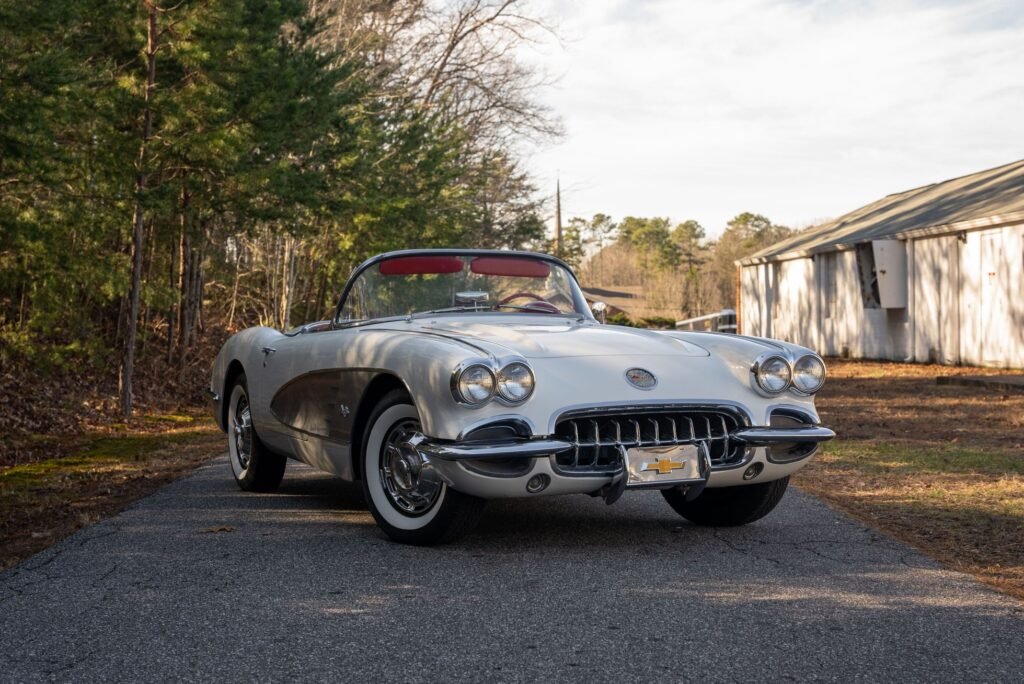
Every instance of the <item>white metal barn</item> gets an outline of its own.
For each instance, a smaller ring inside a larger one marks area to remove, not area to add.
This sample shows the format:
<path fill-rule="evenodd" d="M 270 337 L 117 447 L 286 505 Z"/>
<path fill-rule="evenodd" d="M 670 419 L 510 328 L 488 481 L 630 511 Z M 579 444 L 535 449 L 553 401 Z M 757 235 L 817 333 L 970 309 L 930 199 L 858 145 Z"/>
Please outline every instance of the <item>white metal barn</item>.
<path fill-rule="evenodd" d="M 1023 161 L 888 196 L 823 225 L 809 229 L 737 263 L 739 268 L 739 325 L 741 334 L 780 338 L 808 346 L 824 354 L 865 358 L 1024 368 L 1024 165 Z"/>

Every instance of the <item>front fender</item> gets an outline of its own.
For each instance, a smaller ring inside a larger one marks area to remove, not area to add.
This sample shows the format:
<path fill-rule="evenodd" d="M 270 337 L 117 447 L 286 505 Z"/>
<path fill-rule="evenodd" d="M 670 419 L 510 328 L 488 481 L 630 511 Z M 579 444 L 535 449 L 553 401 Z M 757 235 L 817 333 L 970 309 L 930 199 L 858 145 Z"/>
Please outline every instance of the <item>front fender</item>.
<path fill-rule="evenodd" d="M 215 422 L 222 431 L 226 430 L 224 419 L 224 406 L 228 400 L 235 374 L 231 369 L 239 367 L 249 377 L 250 372 L 263 364 L 263 348 L 274 344 L 285 336 L 278 331 L 268 327 L 252 327 L 232 335 L 224 344 L 214 360 L 208 393 L 213 399 L 212 411 Z M 250 395 L 254 389 L 258 391 L 259 387 L 250 389 Z"/>

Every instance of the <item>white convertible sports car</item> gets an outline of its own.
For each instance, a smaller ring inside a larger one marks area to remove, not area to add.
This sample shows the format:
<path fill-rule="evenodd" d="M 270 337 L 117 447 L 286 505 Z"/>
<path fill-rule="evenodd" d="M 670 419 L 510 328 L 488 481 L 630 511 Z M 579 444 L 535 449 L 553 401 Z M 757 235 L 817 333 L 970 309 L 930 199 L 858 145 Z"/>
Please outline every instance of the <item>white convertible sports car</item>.
<path fill-rule="evenodd" d="M 825 382 L 825 365 L 811 350 L 778 341 L 715 333 L 651 331 L 600 324 L 588 309 L 573 272 L 559 259 L 536 253 L 453 249 L 394 251 L 370 259 L 353 271 L 332 318 L 284 332 L 265 327 L 249 328 L 229 338 L 214 363 L 210 388 L 216 421 L 227 434 L 231 469 L 242 490 L 268 491 L 278 487 L 290 457 L 347 480 L 361 480 L 368 507 L 380 527 L 396 542 L 430 544 L 452 540 L 473 528 L 487 499 L 575 493 L 601 497 L 610 504 L 632 489 L 659 489 L 673 510 L 697 525 L 740 525 L 762 518 L 780 502 L 792 473 L 804 465 L 820 443 L 835 434 L 819 424 L 813 397 Z"/>

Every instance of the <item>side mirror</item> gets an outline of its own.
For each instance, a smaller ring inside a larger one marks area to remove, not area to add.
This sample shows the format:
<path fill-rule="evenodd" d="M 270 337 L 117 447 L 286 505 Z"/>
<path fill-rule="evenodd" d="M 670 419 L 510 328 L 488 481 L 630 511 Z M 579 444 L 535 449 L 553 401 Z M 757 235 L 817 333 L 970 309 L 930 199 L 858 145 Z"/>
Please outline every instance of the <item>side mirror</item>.
<path fill-rule="evenodd" d="M 591 306 L 591 310 L 598 321 L 603 324 L 606 322 L 607 303 L 600 301 L 596 301 Z"/>

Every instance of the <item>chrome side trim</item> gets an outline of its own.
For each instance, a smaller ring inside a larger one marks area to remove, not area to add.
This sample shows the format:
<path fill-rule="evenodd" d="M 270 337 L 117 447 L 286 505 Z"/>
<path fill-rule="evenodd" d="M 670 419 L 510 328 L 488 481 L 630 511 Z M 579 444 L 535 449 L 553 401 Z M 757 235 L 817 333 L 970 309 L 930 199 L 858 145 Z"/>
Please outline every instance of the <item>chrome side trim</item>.
<path fill-rule="evenodd" d="M 828 441 L 835 437 L 835 433 L 830 429 L 820 426 L 808 426 L 797 428 L 746 427 L 735 430 L 729 437 L 734 440 L 750 446 L 770 446 L 776 444 L 807 443 L 818 443 Z"/>

